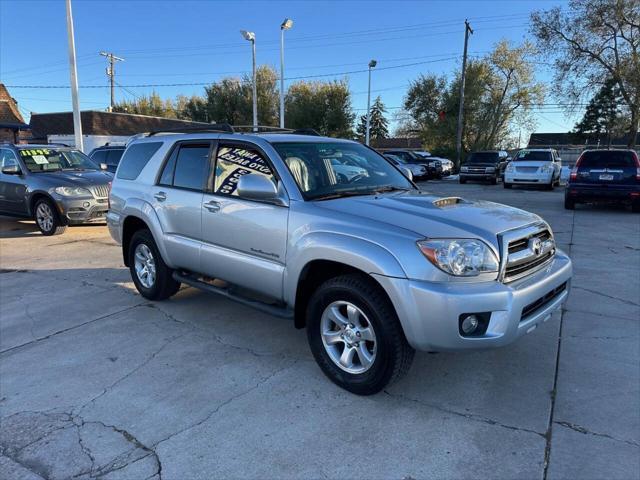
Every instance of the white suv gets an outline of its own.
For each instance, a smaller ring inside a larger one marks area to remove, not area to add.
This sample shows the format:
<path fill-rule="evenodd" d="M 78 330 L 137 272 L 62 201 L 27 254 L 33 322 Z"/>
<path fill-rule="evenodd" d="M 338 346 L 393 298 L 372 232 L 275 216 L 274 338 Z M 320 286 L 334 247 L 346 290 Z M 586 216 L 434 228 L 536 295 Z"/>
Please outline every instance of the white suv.
<path fill-rule="evenodd" d="M 513 184 L 536 185 L 542 185 L 547 189 L 552 190 L 555 186 L 560 184 L 561 168 L 561 160 L 555 149 L 523 149 L 518 152 L 507 166 L 505 170 L 504 183 L 504 188 L 512 188 Z"/>

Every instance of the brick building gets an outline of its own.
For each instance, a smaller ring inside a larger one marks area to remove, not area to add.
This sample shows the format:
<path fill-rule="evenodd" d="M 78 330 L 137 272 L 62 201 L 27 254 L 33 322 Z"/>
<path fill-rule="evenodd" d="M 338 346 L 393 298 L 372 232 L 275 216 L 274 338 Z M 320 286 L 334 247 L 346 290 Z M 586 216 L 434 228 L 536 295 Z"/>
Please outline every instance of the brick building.
<path fill-rule="evenodd" d="M 18 108 L 17 103 L 10 95 L 4 84 L 0 83 L 0 142 L 4 141 L 7 142 L 18 143 L 23 136 L 20 132 L 25 132 L 30 128 L 25 122 Z"/>

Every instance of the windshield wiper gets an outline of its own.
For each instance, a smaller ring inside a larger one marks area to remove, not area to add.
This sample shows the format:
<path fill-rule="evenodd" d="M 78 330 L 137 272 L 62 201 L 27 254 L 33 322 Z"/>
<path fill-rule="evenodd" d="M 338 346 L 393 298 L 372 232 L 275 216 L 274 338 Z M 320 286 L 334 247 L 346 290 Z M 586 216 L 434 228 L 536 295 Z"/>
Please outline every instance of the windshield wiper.
<path fill-rule="evenodd" d="M 373 190 L 372 194 L 373 193 L 377 194 L 395 191 L 409 191 L 413 190 L 412 188 L 404 187 L 393 186 L 389 185 L 389 186 L 380 187 L 379 189 Z"/>
<path fill-rule="evenodd" d="M 314 201 L 319 200 L 327 200 L 355 196 L 361 196 L 372 195 L 377 192 L 370 190 L 364 190 L 362 191 L 349 191 L 337 192 L 328 194 L 313 198 Z"/>

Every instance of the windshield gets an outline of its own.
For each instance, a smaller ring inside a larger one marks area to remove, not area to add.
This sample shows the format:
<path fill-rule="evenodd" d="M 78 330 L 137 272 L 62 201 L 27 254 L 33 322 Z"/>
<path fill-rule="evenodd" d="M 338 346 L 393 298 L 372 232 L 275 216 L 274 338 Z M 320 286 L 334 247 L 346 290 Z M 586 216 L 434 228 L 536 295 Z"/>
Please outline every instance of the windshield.
<path fill-rule="evenodd" d="M 394 190 L 409 190 L 415 188 L 407 178 L 385 158 L 366 147 L 358 143 L 314 142 L 287 142 L 277 143 L 272 144 L 289 169 L 304 197 L 309 200 L 315 200 L 355 195 L 365 195 Z"/>
<path fill-rule="evenodd" d="M 513 160 L 516 161 L 539 161 L 552 162 L 552 156 L 551 152 L 545 151 L 538 151 L 520 150 Z"/>
<path fill-rule="evenodd" d="M 27 168 L 31 172 L 45 172 L 67 170 L 99 170 L 98 166 L 88 157 L 81 152 L 76 150 L 60 150 L 45 148 L 39 148 L 35 149 L 20 149 L 20 155 Z"/>
<path fill-rule="evenodd" d="M 499 154 L 496 152 L 474 152 L 470 154 L 465 163 L 471 164 L 474 163 L 494 163 L 498 162 L 499 158 Z"/>

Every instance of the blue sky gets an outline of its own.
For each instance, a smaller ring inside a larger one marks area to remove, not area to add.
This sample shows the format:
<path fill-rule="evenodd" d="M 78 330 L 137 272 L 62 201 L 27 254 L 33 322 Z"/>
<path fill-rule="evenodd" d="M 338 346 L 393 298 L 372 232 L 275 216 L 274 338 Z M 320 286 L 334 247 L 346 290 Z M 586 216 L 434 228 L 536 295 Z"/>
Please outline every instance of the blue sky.
<path fill-rule="evenodd" d="M 104 49 L 126 59 L 116 67 L 116 81 L 127 88 L 116 88 L 116 101 L 150 93 L 154 88 L 130 85 L 212 82 L 225 76 L 239 75 L 251 68 L 250 45 L 240 37 L 239 29 L 255 30 L 258 63 L 279 67 L 279 25 L 285 17 L 294 19 L 293 29 L 285 33 L 286 78 L 325 75 L 320 79 L 347 78 L 353 94 L 353 105 L 359 115 L 366 109 L 367 73 L 343 73 L 366 70 L 369 59 L 376 58 L 379 64 L 372 81 L 372 96 L 380 94 L 390 113 L 397 111 L 409 82 L 421 73 L 450 73 L 461 61 L 465 17 L 469 19 L 474 30 L 469 46 L 470 56 L 484 55 L 501 37 L 520 42 L 528 36 L 528 13 L 537 8 L 550 8 L 562 1 L 482 1 L 175 1 L 73 0 L 73 7 L 82 109 L 105 109 L 109 101 L 109 88 L 81 88 L 85 86 L 107 86 L 106 60 L 97 53 Z M 0 0 L 0 81 L 6 84 L 25 115 L 31 112 L 67 111 L 71 109 L 70 91 L 65 89 L 12 88 L 12 86 L 69 85 L 69 76 L 64 1 Z M 567 118 L 555 107 L 544 107 L 537 113 L 538 131 L 567 131 L 573 127 L 576 117 Z M 203 93 L 202 85 L 154 87 L 163 98 Z M 537 75 L 541 81 L 549 81 L 550 75 L 545 66 L 537 66 Z"/>

